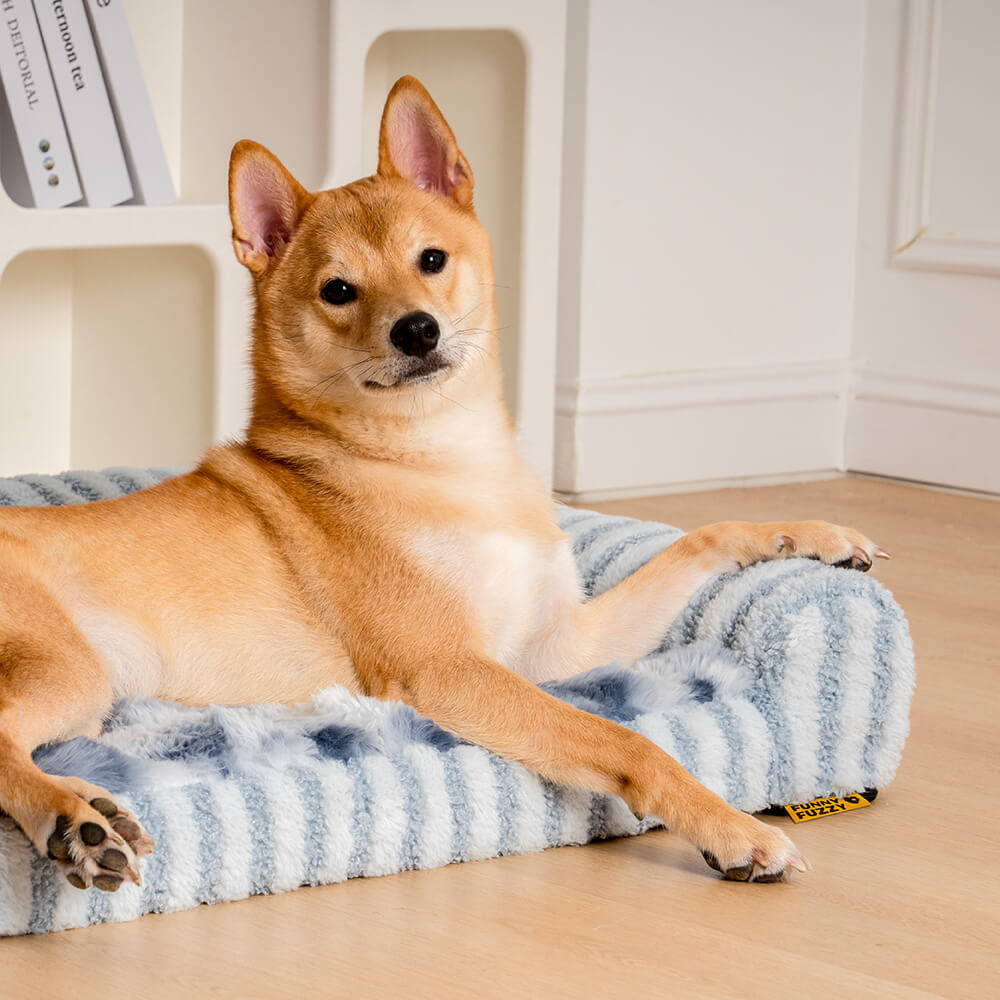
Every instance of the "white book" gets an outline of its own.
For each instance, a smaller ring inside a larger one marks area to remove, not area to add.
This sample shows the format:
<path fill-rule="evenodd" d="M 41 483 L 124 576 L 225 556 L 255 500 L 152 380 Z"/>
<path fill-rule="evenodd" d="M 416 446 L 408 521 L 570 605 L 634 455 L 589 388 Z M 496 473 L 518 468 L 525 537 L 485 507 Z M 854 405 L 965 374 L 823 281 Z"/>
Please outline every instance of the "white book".
<path fill-rule="evenodd" d="M 108 207 L 129 200 L 133 195 L 133 189 L 90 28 L 82 0 L 34 0 L 34 5 L 87 204 L 94 207 Z"/>
<path fill-rule="evenodd" d="M 0 0 L 0 71 L 6 99 L 0 126 L 0 153 L 5 187 L 12 198 L 20 204 L 42 208 L 58 208 L 80 200 L 82 192 L 70 145 L 31 0 Z"/>
<path fill-rule="evenodd" d="M 86 6 L 131 175 L 137 201 L 149 205 L 163 205 L 173 203 L 177 197 L 122 0 L 86 0 Z"/>

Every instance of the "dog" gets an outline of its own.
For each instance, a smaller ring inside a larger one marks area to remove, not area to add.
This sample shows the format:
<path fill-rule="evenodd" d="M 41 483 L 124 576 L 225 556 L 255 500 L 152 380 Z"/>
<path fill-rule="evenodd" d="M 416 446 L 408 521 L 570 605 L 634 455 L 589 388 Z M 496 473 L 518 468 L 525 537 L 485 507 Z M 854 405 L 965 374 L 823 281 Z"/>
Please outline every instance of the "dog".
<path fill-rule="evenodd" d="M 33 764 L 32 751 L 45 742 L 98 734 L 115 697 L 154 696 L 191 704 L 297 702 L 334 682 L 381 699 L 401 699 L 448 730 L 557 782 L 621 796 L 637 816 L 654 814 L 700 849 L 708 863 L 732 881 L 774 882 L 807 863 L 782 831 L 734 809 L 643 736 L 545 694 L 536 684 L 611 662 L 630 663 L 650 651 L 696 590 L 712 577 L 762 560 L 795 556 L 866 570 L 882 551 L 864 534 L 825 522 L 712 524 L 686 534 L 614 589 L 585 602 L 568 540 L 554 523 L 551 498 L 518 456 L 502 395 L 490 241 L 473 208 L 474 173 L 438 107 L 418 80 L 404 76 L 390 91 L 381 120 L 377 174 L 329 191 L 309 193 L 264 146 L 241 140 L 230 157 L 229 196 L 235 255 L 253 277 L 252 410 L 244 440 L 211 449 L 193 472 L 121 499 L 68 507 L 0 509 L 0 806 L 75 887 L 111 891 L 140 879 L 138 860 L 155 845 L 108 791 L 77 778 L 49 776 Z"/>

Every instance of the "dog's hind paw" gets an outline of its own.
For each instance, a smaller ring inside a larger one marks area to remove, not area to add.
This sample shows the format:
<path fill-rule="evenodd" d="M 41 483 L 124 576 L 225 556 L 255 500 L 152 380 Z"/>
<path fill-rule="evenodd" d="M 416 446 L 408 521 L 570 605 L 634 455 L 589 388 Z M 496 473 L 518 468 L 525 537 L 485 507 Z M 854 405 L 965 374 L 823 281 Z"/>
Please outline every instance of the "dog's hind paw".
<path fill-rule="evenodd" d="M 141 884 L 137 859 L 152 851 L 154 843 L 132 815 L 119 807 L 109 793 L 78 779 L 66 778 L 61 782 L 78 797 L 73 807 L 54 816 L 51 831 L 45 839 L 46 854 L 60 869 L 71 885 L 82 890 L 91 887 L 114 893 L 125 881 Z"/>

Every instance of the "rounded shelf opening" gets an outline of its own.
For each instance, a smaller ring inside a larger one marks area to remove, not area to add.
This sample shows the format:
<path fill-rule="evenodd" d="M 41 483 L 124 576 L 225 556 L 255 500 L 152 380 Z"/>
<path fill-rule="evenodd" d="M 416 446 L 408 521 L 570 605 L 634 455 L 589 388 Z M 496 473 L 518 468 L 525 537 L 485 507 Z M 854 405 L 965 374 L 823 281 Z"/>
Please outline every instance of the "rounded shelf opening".
<path fill-rule="evenodd" d="M 4 428 L 4 445 L 0 452 L 0 475 L 119 465 L 190 465 L 213 440 L 215 324 L 215 283 L 212 262 L 199 247 L 173 247 L 26 251 L 11 260 L 0 281 L 0 425 Z"/>

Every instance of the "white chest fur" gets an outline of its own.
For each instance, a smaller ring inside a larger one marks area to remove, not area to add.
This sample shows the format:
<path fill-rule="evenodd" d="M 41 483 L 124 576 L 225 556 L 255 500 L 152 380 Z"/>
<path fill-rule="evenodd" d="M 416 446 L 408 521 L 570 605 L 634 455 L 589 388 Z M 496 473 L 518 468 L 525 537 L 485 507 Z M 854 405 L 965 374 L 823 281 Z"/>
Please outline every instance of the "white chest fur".
<path fill-rule="evenodd" d="M 483 651 L 502 663 L 532 679 L 537 679 L 533 654 L 580 600 L 580 584 L 568 540 L 539 539 L 527 533 L 513 533 L 499 530 L 480 533 L 456 528 L 423 531 L 410 538 L 410 551 L 420 559 L 423 569 L 446 581 L 450 588 L 460 593 L 489 647 Z"/>

